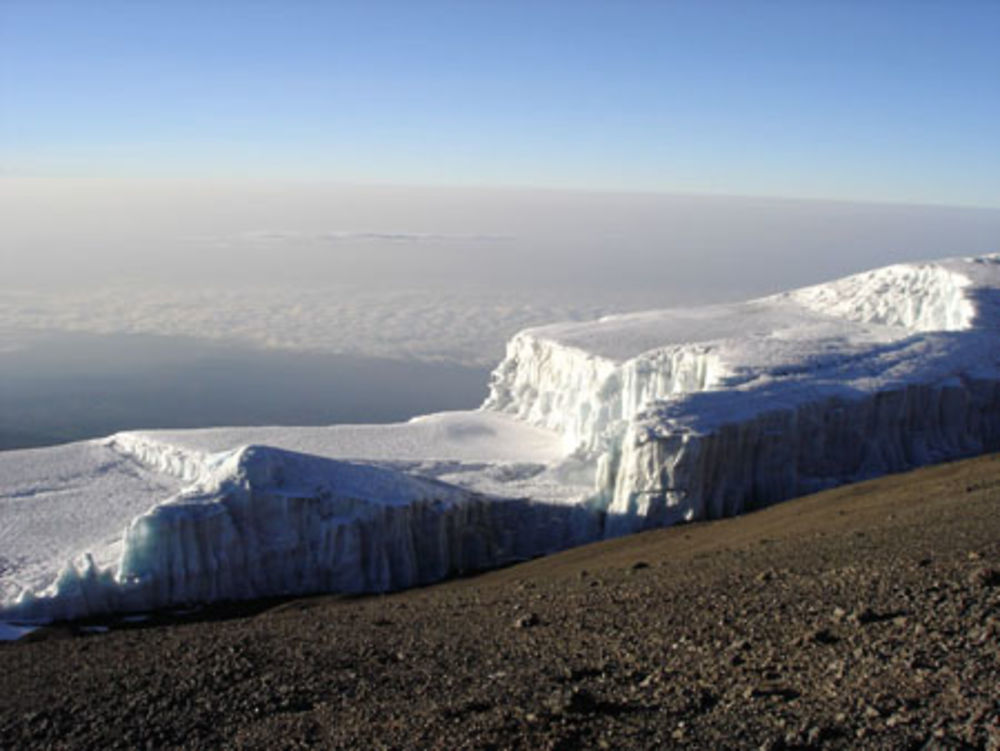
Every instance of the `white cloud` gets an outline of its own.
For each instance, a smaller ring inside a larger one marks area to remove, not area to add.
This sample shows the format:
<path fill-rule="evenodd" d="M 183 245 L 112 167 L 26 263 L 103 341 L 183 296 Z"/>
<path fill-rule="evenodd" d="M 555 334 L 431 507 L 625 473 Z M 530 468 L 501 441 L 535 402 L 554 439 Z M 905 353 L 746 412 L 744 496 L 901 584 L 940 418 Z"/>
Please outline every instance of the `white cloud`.
<path fill-rule="evenodd" d="M 451 361 L 474 366 L 492 366 L 502 357 L 505 340 L 522 328 L 558 320 L 587 319 L 613 312 L 655 304 L 654 297 L 630 296 L 577 299 L 561 290 L 546 295 L 484 288 L 456 290 L 386 289 L 374 290 L 344 285 L 316 287 L 180 288 L 140 289 L 116 287 L 72 293 L 0 292 L 0 321 L 9 334 L 0 341 L 16 342 L 16 332 L 24 330 L 54 330 L 96 333 L 140 333 L 234 341 L 266 348 L 348 353 L 385 357 Z"/>
<path fill-rule="evenodd" d="M 523 326 L 619 311 L 748 298 L 898 261 L 993 252 L 1000 232 L 1000 211 L 762 199 L 516 190 L 482 190 L 246 183 L 0 180 L 0 203 L 6 208 L 0 243 L 0 327 L 115 332 L 129 331 L 240 340 L 266 346 L 490 363 L 499 358 L 505 338 Z"/>

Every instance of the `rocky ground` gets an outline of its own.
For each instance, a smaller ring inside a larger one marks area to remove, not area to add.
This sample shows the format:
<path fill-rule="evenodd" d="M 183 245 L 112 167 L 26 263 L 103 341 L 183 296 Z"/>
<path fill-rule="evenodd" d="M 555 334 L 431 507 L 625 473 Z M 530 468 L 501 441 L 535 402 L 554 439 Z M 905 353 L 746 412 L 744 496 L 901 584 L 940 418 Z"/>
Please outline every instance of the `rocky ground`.
<path fill-rule="evenodd" d="M 396 595 L 350 599 L 322 597 L 160 617 L 142 624 L 112 623 L 108 632 L 78 626 L 49 629 L 0 648 L 0 747 L 13 749 L 48 748 L 525 748 L 751 748 L 1000 749 L 1000 457 L 986 457 L 832 491 L 736 519 L 664 530 L 582 548 L 474 578 Z"/>

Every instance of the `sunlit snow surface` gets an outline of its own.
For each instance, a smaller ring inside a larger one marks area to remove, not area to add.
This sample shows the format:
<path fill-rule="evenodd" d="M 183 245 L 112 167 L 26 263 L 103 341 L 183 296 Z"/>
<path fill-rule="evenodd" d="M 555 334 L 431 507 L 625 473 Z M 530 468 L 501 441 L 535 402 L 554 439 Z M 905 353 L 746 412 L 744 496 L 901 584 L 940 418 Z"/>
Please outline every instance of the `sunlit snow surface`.
<path fill-rule="evenodd" d="M 1000 448 L 1000 258 L 987 257 L 888 267 L 830 283 L 744 303 L 613 316 L 586 323 L 554 324 L 517 333 L 492 378 L 490 396 L 481 411 L 437 414 L 396 425 L 132 432 L 58 448 L 0 454 L 0 611 L 8 622 L 42 621 L 116 611 L 135 611 L 202 601 L 318 591 L 384 592 L 652 526 L 732 514 L 837 483 Z"/>
<path fill-rule="evenodd" d="M 183 484 L 182 480 L 146 467 L 133 458 L 96 442 L 86 442 L 44 449 L 0 452 L 0 594 L 6 601 L 22 587 L 39 588 L 50 583 L 57 569 L 83 551 L 92 551 L 96 561 L 105 566 L 113 565 L 120 555 L 122 534 L 130 519 L 179 491 Z"/>

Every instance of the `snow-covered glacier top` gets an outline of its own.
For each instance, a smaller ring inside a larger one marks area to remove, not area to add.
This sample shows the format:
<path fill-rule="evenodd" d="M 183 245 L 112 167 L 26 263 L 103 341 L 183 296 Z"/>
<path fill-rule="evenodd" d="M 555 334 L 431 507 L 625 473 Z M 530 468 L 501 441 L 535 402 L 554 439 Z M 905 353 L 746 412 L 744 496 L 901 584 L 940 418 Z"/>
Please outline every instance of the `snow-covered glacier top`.
<path fill-rule="evenodd" d="M 886 267 L 836 281 L 741 303 L 661 310 L 531 328 L 514 335 L 491 380 L 489 396 L 480 411 L 434 414 L 391 426 L 273 427 L 131 432 L 70 446 L 0 454 L 0 620 L 33 621 L 121 610 L 138 610 L 198 601 L 325 590 L 372 591 L 403 587 L 654 525 L 734 513 L 840 482 L 1000 447 L 1000 255 Z"/>
<path fill-rule="evenodd" d="M 495 371 L 487 406 L 562 433 L 569 444 L 587 451 L 599 450 L 635 413 L 653 401 L 702 392 L 728 392 L 752 382 L 789 380 L 833 370 L 844 380 L 859 374 L 866 378 L 905 377 L 898 353 L 900 343 L 919 334 L 997 329 L 1000 318 L 996 300 L 1000 283 L 1000 255 L 886 267 L 828 283 L 741 303 L 610 316 L 591 322 L 557 324 L 523 330 L 508 345 L 507 357 Z M 917 371 L 927 365 L 926 352 L 920 350 L 906 361 Z M 727 405 L 720 402 L 720 417 L 725 417 Z"/>
<path fill-rule="evenodd" d="M 962 330 L 972 327 L 976 308 L 973 298 L 978 287 L 992 287 L 998 278 L 996 257 L 956 259 L 932 263 L 895 265 L 851 276 L 843 279 L 746 302 L 689 308 L 676 308 L 607 316 L 594 321 L 561 323 L 527 329 L 522 333 L 619 362 L 665 347 L 721 341 L 742 342 L 754 349 L 753 339 L 781 331 L 798 333 L 793 338 L 809 339 L 815 326 L 825 323 L 836 329 L 863 331 L 863 324 L 879 324 L 914 331 L 941 331 Z"/>

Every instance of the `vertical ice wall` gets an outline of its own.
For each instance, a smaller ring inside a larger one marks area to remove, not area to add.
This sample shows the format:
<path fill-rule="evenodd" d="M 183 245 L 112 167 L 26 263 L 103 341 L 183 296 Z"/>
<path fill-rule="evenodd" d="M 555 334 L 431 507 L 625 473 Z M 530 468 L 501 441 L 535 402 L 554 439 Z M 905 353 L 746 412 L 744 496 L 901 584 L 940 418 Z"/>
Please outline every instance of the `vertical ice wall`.
<path fill-rule="evenodd" d="M 732 306 L 730 326 L 712 324 L 719 337 L 658 347 L 619 358 L 602 357 L 602 325 L 608 337 L 622 337 L 622 319 L 529 330 L 515 337 L 494 377 L 486 408 L 502 410 L 562 432 L 568 443 L 593 460 L 596 501 L 608 509 L 608 535 L 683 520 L 728 515 L 836 484 L 999 448 L 996 438 L 1000 409 L 996 396 L 1000 365 L 996 338 L 1000 258 L 992 257 L 888 267 L 746 304 L 747 320 L 771 307 L 770 333 L 741 328 L 741 308 Z M 662 315 L 664 339 L 674 339 L 691 315 Z M 824 328 L 823 342 L 802 334 L 819 321 Z M 903 342 L 883 355 L 876 343 Z M 578 341 L 596 342 L 593 351 L 566 344 Z M 947 340 L 934 338 L 934 332 L 954 332 Z"/>
<path fill-rule="evenodd" d="M 251 445 L 221 458 L 197 485 L 131 521 L 125 533 L 119 565 L 100 569 L 89 555 L 65 567 L 49 590 L 25 595 L 0 609 L 5 620 L 40 622 L 119 612 L 141 611 L 192 603 L 321 592 L 377 592 L 406 588 L 579 545 L 600 536 L 599 516 L 582 507 L 488 498 L 456 487 L 385 469 Z"/>
<path fill-rule="evenodd" d="M 509 413 L 536 425 L 562 433 L 568 448 L 588 454 L 598 454 L 617 444 L 626 420 L 648 402 L 671 394 L 702 390 L 712 387 L 723 375 L 721 364 L 710 346 L 678 345 L 655 350 L 623 363 L 545 338 L 528 329 L 516 335 L 508 344 L 506 357 L 492 374 L 489 395 L 482 408 Z"/>
<path fill-rule="evenodd" d="M 967 379 L 935 384 L 907 384 L 863 395 L 840 393 L 763 409 L 756 417 L 702 429 L 670 420 L 671 405 L 655 404 L 633 422 L 624 440 L 607 519 L 606 534 L 610 537 L 685 520 L 700 520 L 729 516 L 841 484 L 943 461 L 1000 449 L 1000 379 Z"/>

